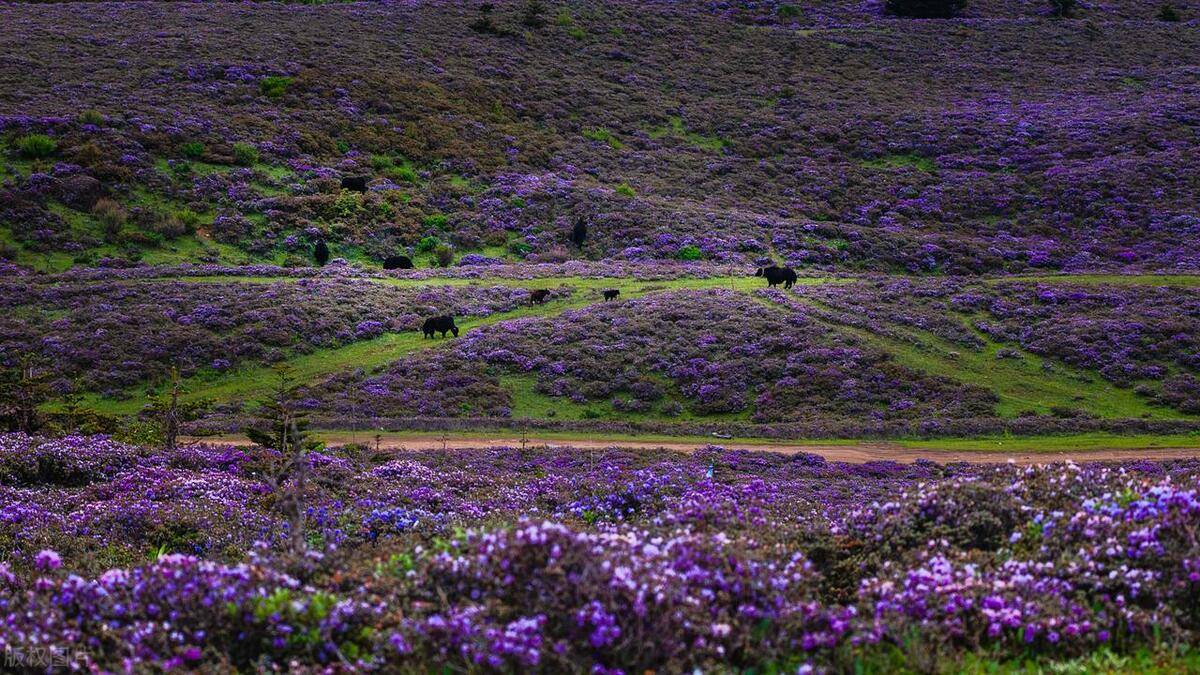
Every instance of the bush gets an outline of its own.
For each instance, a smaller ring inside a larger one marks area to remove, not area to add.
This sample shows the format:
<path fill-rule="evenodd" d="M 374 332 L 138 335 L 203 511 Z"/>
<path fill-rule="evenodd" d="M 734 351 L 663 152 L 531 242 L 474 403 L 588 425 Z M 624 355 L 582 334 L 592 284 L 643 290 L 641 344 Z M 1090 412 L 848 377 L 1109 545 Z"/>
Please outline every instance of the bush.
<path fill-rule="evenodd" d="M 702 255 L 701 250 L 696 245 L 688 245 L 680 248 L 678 253 L 679 259 L 687 261 L 695 261 L 701 259 Z"/>
<path fill-rule="evenodd" d="M 91 211 L 93 216 L 101 223 L 106 239 L 110 242 L 114 240 L 128 220 L 128 213 L 119 203 L 109 198 L 100 198 L 94 205 Z"/>
<path fill-rule="evenodd" d="M 81 124 L 87 124 L 95 126 L 98 126 L 104 123 L 104 116 L 98 111 L 92 109 L 84 111 L 80 114 L 78 119 Z"/>
<path fill-rule="evenodd" d="M 416 252 L 423 253 L 432 251 L 442 243 L 437 237 L 428 236 L 421 239 L 415 247 Z"/>
<path fill-rule="evenodd" d="M 1160 9 L 1156 17 L 1158 20 L 1168 22 L 1179 22 L 1181 19 L 1179 12 L 1170 4 L 1164 4 Z"/>
<path fill-rule="evenodd" d="M 233 146 L 233 151 L 235 163 L 241 166 L 250 166 L 258 162 L 259 158 L 259 152 L 253 145 L 245 142 L 236 142 Z"/>
<path fill-rule="evenodd" d="M 621 183 L 615 188 L 615 192 L 619 195 L 627 197 L 634 197 L 636 194 L 635 190 L 627 183 Z"/>
<path fill-rule="evenodd" d="M 453 263 L 454 257 L 454 249 L 447 245 L 441 244 L 434 249 L 434 254 L 437 264 L 442 267 L 448 267 Z"/>
<path fill-rule="evenodd" d="M 427 227 L 442 229 L 445 229 L 448 223 L 448 216 L 444 214 L 438 213 L 426 216 L 423 220 L 423 224 Z"/>
<path fill-rule="evenodd" d="M 966 0 L 885 0 L 885 14 L 914 18 L 951 18 L 956 16 L 966 7 Z"/>
<path fill-rule="evenodd" d="M 419 177 L 415 169 L 407 165 L 394 166 L 386 172 L 389 176 L 401 182 L 416 183 L 418 182 Z"/>
<path fill-rule="evenodd" d="M 36 159 L 48 157 L 54 154 L 57 150 L 57 142 L 50 137 L 44 134 L 29 134 L 16 139 L 15 146 L 19 154 L 27 158 Z"/>
<path fill-rule="evenodd" d="M 802 11 L 797 5 L 789 4 L 783 4 L 778 7 L 776 11 L 777 17 L 781 19 L 797 19 L 802 17 Z"/>
<path fill-rule="evenodd" d="M 528 0 L 522 12 L 522 24 L 530 28 L 537 29 L 543 27 L 546 22 L 544 16 L 545 8 L 543 4 L 540 0 Z"/>
<path fill-rule="evenodd" d="M 1060 18 L 1071 18 L 1074 14 L 1077 4 L 1077 0 L 1050 0 L 1051 10 L 1051 15 Z"/>
<path fill-rule="evenodd" d="M 280 98 L 287 90 L 293 81 L 292 78 L 284 76 L 267 76 L 260 81 L 260 92 L 269 98 L 274 99 Z"/>
<path fill-rule="evenodd" d="M 205 148 L 203 144 L 197 141 L 185 142 L 180 147 L 180 153 L 183 157 L 194 160 L 199 159 L 203 156 Z"/>

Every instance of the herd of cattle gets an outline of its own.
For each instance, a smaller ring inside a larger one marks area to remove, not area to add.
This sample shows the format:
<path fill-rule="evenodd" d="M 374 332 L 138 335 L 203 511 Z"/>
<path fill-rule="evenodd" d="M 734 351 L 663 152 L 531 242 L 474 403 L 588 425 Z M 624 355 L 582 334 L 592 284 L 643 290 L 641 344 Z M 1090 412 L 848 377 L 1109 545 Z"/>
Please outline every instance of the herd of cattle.
<path fill-rule="evenodd" d="M 791 288 L 797 280 L 797 274 L 793 269 L 785 267 L 770 266 L 756 269 L 755 276 L 766 278 L 769 287 L 773 287 L 782 283 L 785 288 Z M 444 338 L 448 333 L 452 333 L 454 337 L 458 337 L 459 329 L 455 323 L 453 316 L 444 315 L 427 318 L 422 327 L 423 337 L 433 339 L 438 332 Z M 551 296 L 551 291 L 547 289 L 535 289 L 530 291 L 529 301 L 530 305 L 545 303 Z M 601 294 L 605 302 L 617 299 L 620 295 L 620 290 L 616 289 L 602 290 Z"/>

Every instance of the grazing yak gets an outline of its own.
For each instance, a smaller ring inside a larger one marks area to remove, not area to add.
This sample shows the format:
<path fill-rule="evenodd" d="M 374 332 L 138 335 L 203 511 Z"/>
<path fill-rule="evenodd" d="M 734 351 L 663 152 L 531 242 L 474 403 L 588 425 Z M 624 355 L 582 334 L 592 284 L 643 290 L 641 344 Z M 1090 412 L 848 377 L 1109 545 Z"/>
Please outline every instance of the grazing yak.
<path fill-rule="evenodd" d="M 587 226 L 584 220 L 582 219 L 577 220 L 574 226 L 569 240 L 578 247 L 582 247 L 586 241 L 587 233 Z"/>
<path fill-rule="evenodd" d="M 605 302 L 616 299 L 620 295 L 620 291 L 616 289 L 612 289 L 608 290 L 604 290 L 602 294 Z"/>
<path fill-rule="evenodd" d="M 459 330 L 454 321 L 452 316 L 442 315 L 444 316 L 431 317 L 424 322 L 422 330 L 425 338 L 433 338 L 435 332 L 440 332 L 442 337 L 446 336 L 447 332 L 452 332 L 456 338 L 459 334 Z"/>
<path fill-rule="evenodd" d="M 358 192 L 367 192 L 367 184 L 369 180 L 369 176 L 345 176 L 341 178 L 341 188 L 347 190 Z"/>
<path fill-rule="evenodd" d="M 546 302 L 550 295 L 550 290 L 546 289 L 539 289 L 537 290 L 532 290 L 530 294 L 530 304 L 542 304 Z"/>
<path fill-rule="evenodd" d="M 319 266 L 323 266 L 330 260 L 330 250 L 322 238 L 315 243 L 313 255 L 315 260 Z"/>
<path fill-rule="evenodd" d="M 404 270 L 409 269 L 413 269 L 414 266 L 410 257 L 403 255 L 393 255 L 387 257 L 383 263 L 383 268 L 386 270 L 391 270 L 400 269 Z"/>
<path fill-rule="evenodd" d="M 780 267 L 772 265 L 767 267 L 758 268 L 754 276 L 761 277 L 766 277 L 769 287 L 773 287 L 781 283 L 788 289 L 792 288 L 798 278 L 796 273 L 791 267 Z"/>

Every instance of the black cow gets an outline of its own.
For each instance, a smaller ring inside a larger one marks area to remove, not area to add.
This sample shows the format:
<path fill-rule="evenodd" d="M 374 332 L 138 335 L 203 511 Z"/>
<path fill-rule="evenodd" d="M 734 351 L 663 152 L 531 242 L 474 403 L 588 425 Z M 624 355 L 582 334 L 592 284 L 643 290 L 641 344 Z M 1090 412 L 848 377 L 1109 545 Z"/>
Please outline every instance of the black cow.
<path fill-rule="evenodd" d="M 602 294 L 605 302 L 616 299 L 620 295 L 620 291 L 616 289 L 612 289 L 608 290 L 604 290 Z"/>
<path fill-rule="evenodd" d="M 319 266 L 323 266 L 330 260 L 330 251 L 324 240 L 318 240 L 314 246 L 314 258 Z"/>
<path fill-rule="evenodd" d="M 369 176 L 345 176 L 341 178 L 341 188 L 347 190 L 358 192 L 367 192 L 367 184 L 369 180 Z"/>
<path fill-rule="evenodd" d="M 442 337 L 446 336 L 447 332 L 452 332 L 456 338 L 459 334 L 459 328 L 455 325 L 453 316 L 442 315 L 444 316 L 431 317 L 424 322 L 422 330 L 425 338 L 433 338 L 435 332 L 440 332 Z"/>
<path fill-rule="evenodd" d="M 781 283 L 788 289 L 792 288 L 798 278 L 796 273 L 791 267 L 779 267 L 774 265 L 756 269 L 755 277 L 766 277 L 769 287 L 773 287 Z"/>
<path fill-rule="evenodd" d="M 384 270 L 407 269 L 413 269 L 413 264 L 410 257 L 402 255 L 393 255 L 386 258 L 383 263 Z"/>
<path fill-rule="evenodd" d="M 550 291 L 546 289 L 531 290 L 530 297 L 530 304 L 542 304 L 550 297 Z"/>

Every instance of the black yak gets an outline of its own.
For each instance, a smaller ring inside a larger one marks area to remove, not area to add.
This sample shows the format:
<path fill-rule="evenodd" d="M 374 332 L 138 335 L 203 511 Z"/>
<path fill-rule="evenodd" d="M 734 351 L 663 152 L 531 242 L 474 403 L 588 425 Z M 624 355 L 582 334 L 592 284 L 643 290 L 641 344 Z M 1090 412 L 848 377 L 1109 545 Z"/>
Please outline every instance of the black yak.
<path fill-rule="evenodd" d="M 604 290 L 602 294 L 605 302 L 616 299 L 620 295 L 620 291 L 616 289 L 612 289 L 608 290 Z"/>
<path fill-rule="evenodd" d="M 454 321 L 452 316 L 442 315 L 444 316 L 431 317 L 424 322 L 422 330 L 425 338 L 433 338 L 435 332 L 440 332 L 442 337 L 446 336 L 447 332 L 452 332 L 456 338 L 459 334 L 459 330 Z"/>
<path fill-rule="evenodd" d="M 330 260 L 330 251 L 323 239 L 317 241 L 314 247 L 314 258 L 319 266 L 323 266 Z"/>
<path fill-rule="evenodd" d="M 407 269 L 413 269 L 413 264 L 410 257 L 403 255 L 393 255 L 386 258 L 383 263 L 384 270 Z"/>
<path fill-rule="evenodd" d="M 769 287 L 773 287 L 781 283 L 788 289 L 792 288 L 798 278 L 796 273 L 791 267 L 779 267 L 774 265 L 756 269 L 755 277 L 766 277 Z"/>
<path fill-rule="evenodd" d="M 358 192 L 367 192 L 367 184 L 369 180 L 369 176 L 345 176 L 341 178 L 341 188 L 347 190 Z"/>
<path fill-rule="evenodd" d="M 587 233 L 587 226 L 584 220 L 582 219 L 577 220 L 574 226 L 569 240 L 578 247 L 582 247 L 586 241 Z"/>
<path fill-rule="evenodd" d="M 530 304 L 542 304 L 550 297 L 550 291 L 546 289 L 531 290 L 530 297 Z"/>

